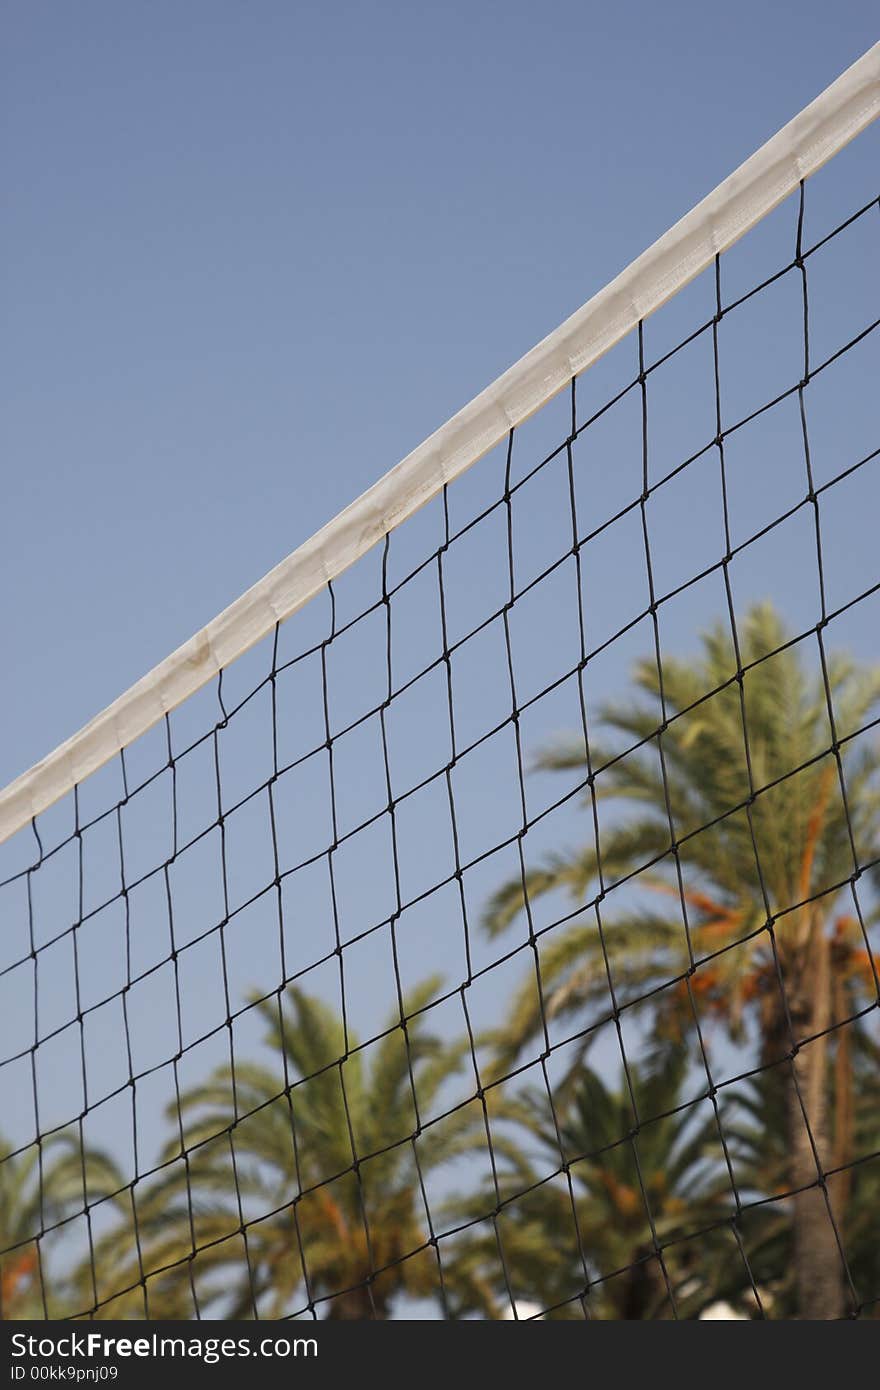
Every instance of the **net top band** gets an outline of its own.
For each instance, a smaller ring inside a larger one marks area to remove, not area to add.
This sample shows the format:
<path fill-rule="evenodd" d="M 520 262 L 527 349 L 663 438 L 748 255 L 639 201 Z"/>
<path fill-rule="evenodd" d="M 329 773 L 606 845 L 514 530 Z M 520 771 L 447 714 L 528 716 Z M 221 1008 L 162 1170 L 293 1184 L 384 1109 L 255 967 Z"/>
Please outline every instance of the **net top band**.
<path fill-rule="evenodd" d="M 880 46 L 879 42 L 620 274 L 384 476 L 197 633 L 75 734 L 0 792 L 0 843 L 5 841 L 147 731 L 292 614 L 479 459 L 706 268 L 880 114 Z"/>

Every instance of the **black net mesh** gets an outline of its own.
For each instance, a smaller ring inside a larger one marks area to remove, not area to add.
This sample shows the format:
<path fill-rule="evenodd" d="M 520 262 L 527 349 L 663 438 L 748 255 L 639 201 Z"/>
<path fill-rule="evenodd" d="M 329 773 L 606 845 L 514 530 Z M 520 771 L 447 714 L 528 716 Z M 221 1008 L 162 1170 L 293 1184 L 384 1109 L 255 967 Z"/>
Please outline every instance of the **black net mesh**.
<path fill-rule="evenodd" d="M 880 856 L 880 572 L 877 564 L 880 203 L 866 182 L 872 138 L 868 134 L 475 468 L 266 641 L 3 848 L 0 1236 L 3 1317 L 876 1317 L 880 1298 L 877 873 Z"/>

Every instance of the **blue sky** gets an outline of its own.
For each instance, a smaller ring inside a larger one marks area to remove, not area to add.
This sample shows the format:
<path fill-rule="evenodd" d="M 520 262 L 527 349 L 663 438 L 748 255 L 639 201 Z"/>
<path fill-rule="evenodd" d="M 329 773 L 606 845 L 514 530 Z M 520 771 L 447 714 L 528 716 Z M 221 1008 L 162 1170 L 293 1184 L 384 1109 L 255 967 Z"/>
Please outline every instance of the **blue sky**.
<path fill-rule="evenodd" d="M 50 750 L 299 543 L 612 276 L 863 51 L 875 36 L 867 4 L 710 6 L 548 4 L 180 4 L 67 6 L 35 2 L 4 4 L 4 489 L 0 554 L 6 598 L 0 632 L 12 675 L 3 682 L 0 781 L 8 780 Z"/>
<path fill-rule="evenodd" d="M 1 783 L 46 754 L 319 527 L 630 261 L 864 51 L 874 39 L 867 5 L 596 6 L 549 4 L 347 5 L 5 5 L 3 350 L 4 492 L 0 537 L 4 587 Z M 86 835 L 87 912 L 102 910 L 77 932 L 89 1003 L 113 995 L 85 1024 L 91 1103 L 127 1080 L 118 992 L 124 981 L 114 826 Z M 791 274 L 723 320 L 719 342 L 724 427 L 798 380 L 803 367 L 800 279 Z M 803 444 L 793 397 L 728 440 L 731 544 L 738 545 L 805 495 Z M 217 934 L 193 941 L 222 916 L 215 831 L 172 867 L 186 1046 L 224 1021 Z M 817 485 L 877 447 L 877 333 L 809 385 L 808 416 Z M 724 543 L 718 471 L 695 464 L 652 494 L 648 507 L 657 593 L 667 593 L 719 559 Z M 649 378 L 649 471 L 653 483 L 715 435 L 711 338 L 706 334 Z M 813 366 L 865 327 L 877 262 L 877 216 L 862 219 L 809 261 Z M 799 632 L 820 618 L 813 514 L 803 510 L 730 566 L 737 610 L 769 595 Z M 641 402 L 633 391 L 574 445 L 581 534 L 598 526 L 641 491 Z M 821 498 L 827 608 L 834 609 L 876 582 L 877 462 Z M 520 702 L 577 663 L 576 594 L 569 565 L 515 604 L 511 623 Z M 647 607 L 641 525 L 635 512 L 596 536 L 582 552 L 590 649 Z M 520 811 L 510 728 L 454 770 L 463 860 L 514 832 Z M 451 641 L 501 606 L 507 593 L 507 518 L 497 510 L 450 550 L 445 577 Z M 567 476 L 557 463 L 514 494 L 516 583 L 525 584 L 566 551 L 571 523 Z M 429 675 L 389 713 L 392 775 L 408 787 L 449 760 L 444 684 Z M 499 622 L 453 655 L 458 746 L 505 718 L 511 701 Z M 400 918 L 397 955 L 405 985 L 437 968 L 453 986 L 466 975 L 458 903 L 441 891 Z M 358 623 L 329 654 L 330 720 L 340 730 L 384 697 L 383 615 Z M 391 912 L 386 820 L 338 851 L 337 882 L 346 941 Z M 405 902 L 451 870 L 446 791 L 436 784 L 404 802 L 398 816 Z M 877 128 L 807 186 L 807 245 L 876 193 Z M 363 1038 L 377 1032 L 395 1003 L 390 934 L 384 929 L 344 949 L 350 1020 Z M 226 962 L 235 999 L 279 982 L 279 932 L 273 904 L 263 899 L 231 919 Z M 338 740 L 339 822 L 344 833 L 386 803 L 376 719 Z M 168 963 L 138 984 L 128 1006 L 135 1072 L 166 1061 L 176 1049 L 173 972 Z M 392 667 L 396 687 L 439 655 L 437 590 L 414 580 L 393 601 Z M 278 792 L 290 865 L 329 844 L 327 772 L 315 757 Z M 792 199 L 722 260 L 725 303 L 792 259 L 798 206 Z M 287 881 L 287 968 L 303 969 L 333 948 L 326 880 L 317 867 Z M 268 713 L 258 698 L 222 734 L 220 754 L 229 804 L 266 776 Z M 240 903 L 271 880 L 265 805 L 256 801 L 229 820 L 230 895 Z M 39 1048 L 42 1128 L 79 1113 L 80 1055 L 64 1032 Z M 684 653 L 725 606 L 717 572 L 660 608 L 663 650 Z M 125 810 L 129 878 L 168 856 L 167 778 Z M 307 661 L 292 670 L 282 738 L 291 760 L 323 740 L 320 676 Z M 0 963 L 23 959 L 0 983 L 16 1046 L 35 1021 L 21 903 L 12 899 Z M 645 326 L 651 362 L 714 312 L 712 275 L 702 277 Z M 70 940 L 41 946 L 39 1036 L 75 1018 Z M 36 875 L 39 943 L 78 913 L 72 850 Z M 132 895 L 134 971 L 148 971 L 170 951 L 157 878 Z M 653 639 L 647 619 L 589 667 L 588 700 L 615 698 Z M 522 716 L 526 759 L 580 717 L 571 681 Z M 460 526 L 502 493 L 503 452 L 496 451 L 450 491 L 452 526 Z M 565 438 L 568 405 L 560 400 L 516 433 L 514 480 Z M 589 373 L 577 391 L 584 418 L 636 375 L 632 338 Z M 435 503 L 391 540 L 392 582 L 439 545 L 442 514 Z M 180 802 L 195 831 L 214 817 L 213 768 L 197 752 L 180 763 Z M 477 1023 L 486 1027 L 522 974 L 521 955 L 469 987 Z M 337 586 L 340 623 L 381 594 L 378 550 Z M 831 643 L 876 660 L 876 603 L 837 619 Z M 530 854 L 582 840 L 584 812 L 570 803 L 529 834 Z M 29 1069 L 0 1068 L 15 1143 L 32 1138 Z M 472 870 L 465 883 L 472 918 L 517 865 L 511 848 Z M 151 1162 L 172 1083 L 167 1066 L 138 1084 Z M 271 654 L 265 644 L 231 668 L 223 691 L 230 706 L 264 677 Z M 322 598 L 283 629 L 282 658 L 326 634 Z M 131 1164 L 126 1116 L 111 1103 L 94 1111 L 94 1136 Z M 182 746 L 217 719 L 216 689 L 206 690 L 174 717 Z M 184 1086 L 225 1056 L 225 1033 L 186 1052 Z M 116 763 L 82 789 L 87 814 L 121 796 Z M 130 776 L 163 765 L 162 731 L 130 753 Z M 338 970 L 334 961 L 307 974 L 306 987 L 338 1000 Z M 554 778 L 528 777 L 529 815 L 561 794 Z M 33 852 L 28 835 L 0 852 L 0 877 Z M 475 970 L 507 950 L 472 934 Z M 437 1010 L 441 1031 L 461 1031 L 458 1004 Z M 254 1050 L 261 1030 L 244 1014 L 237 1044 Z M 59 839 L 70 804 L 45 818 Z M 616 1041 L 595 1050 L 616 1067 Z"/>

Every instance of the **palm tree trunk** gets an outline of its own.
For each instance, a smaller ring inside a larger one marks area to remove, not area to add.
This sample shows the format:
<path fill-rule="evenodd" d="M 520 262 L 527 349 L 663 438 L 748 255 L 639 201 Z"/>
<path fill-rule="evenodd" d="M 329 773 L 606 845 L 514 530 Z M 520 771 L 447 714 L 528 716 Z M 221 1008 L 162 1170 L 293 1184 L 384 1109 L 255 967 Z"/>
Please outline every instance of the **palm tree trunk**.
<path fill-rule="evenodd" d="M 839 1031 L 836 1041 L 834 1067 L 833 1168 L 841 1170 L 833 1178 L 834 1210 L 845 1218 L 852 1188 L 852 1169 L 848 1166 L 853 1156 L 854 1093 L 853 1063 L 849 1028 L 845 1027 Z M 836 1017 L 843 1018 L 849 1011 L 843 981 L 839 973 L 834 975 L 833 988 Z M 832 953 L 832 966 L 835 959 Z"/>
<path fill-rule="evenodd" d="M 788 1116 L 791 1162 L 791 1187 L 800 1189 L 793 1198 L 794 1269 L 797 1293 L 797 1315 L 805 1320 L 834 1319 L 844 1316 L 844 1294 L 840 1253 L 824 1193 L 817 1183 L 817 1168 L 810 1133 L 820 1158 L 828 1153 L 826 1107 L 823 1102 L 821 1112 L 806 1103 L 806 1094 L 810 1090 L 808 1072 L 816 1068 L 816 1059 L 810 1058 L 794 1062 L 809 1121 L 809 1132 L 805 1124 L 799 1096 L 793 1080 L 787 1086 Z"/>
<path fill-rule="evenodd" d="M 668 1296 L 664 1280 L 651 1246 L 641 1245 L 634 1250 L 623 1288 L 619 1316 L 625 1320 L 642 1320 L 652 1318 L 668 1304 Z"/>
<path fill-rule="evenodd" d="M 326 1320 L 385 1320 L 386 1311 L 383 1303 L 374 1293 L 372 1297 L 370 1287 L 365 1283 L 333 1298 Z"/>
<path fill-rule="evenodd" d="M 790 1185 L 796 1192 L 793 1203 L 793 1234 L 797 1316 L 802 1319 L 819 1320 L 842 1318 L 845 1313 L 843 1266 L 831 1213 L 819 1180 L 817 1159 L 822 1170 L 831 1165 L 829 1114 L 827 1037 L 821 1036 L 800 1051 L 791 1064 L 792 1073 L 786 1084 L 786 1107 L 790 1162 Z M 831 1010 L 830 944 L 819 923 L 813 928 L 811 946 L 804 954 L 808 968 L 799 970 L 796 984 L 788 991 L 789 1009 L 795 1041 L 828 1028 Z"/>

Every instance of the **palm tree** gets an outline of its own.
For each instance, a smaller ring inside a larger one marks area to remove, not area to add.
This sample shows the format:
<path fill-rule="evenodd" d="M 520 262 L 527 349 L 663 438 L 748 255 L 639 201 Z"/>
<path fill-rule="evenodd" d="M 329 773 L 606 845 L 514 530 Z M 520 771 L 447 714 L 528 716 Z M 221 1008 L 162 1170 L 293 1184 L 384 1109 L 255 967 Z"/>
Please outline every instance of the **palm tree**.
<path fill-rule="evenodd" d="M 880 852 L 880 750 L 871 728 L 880 694 L 880 674 L 837 656 L 812 680 L 774 608 L 762 604 L 749 611 L 737 647 L 723 625 L 704 635 L 699 660 L 663 660 L 662 683 L 653 659 L 636 666 L 638 699 L 603 711 L 604 730 L 623 739 L 628 752 L 613 753 L 577 740 L 543 753 L 541 769 L 579 769 L 590 777 L 600 808 L 605 801 L 625 810 L 583 849 L 550 857 L 525 877 L 529 898 L 560 889 L 577 903 L 594 902 L 600 920 L 582 918 L 541 944 L 543 1014 L 607 1017 L 609 981 L 621 1007 L 654 991 L 657 1027 L 680 1030 L 683 1019 L 715 1017 L 735 1039 L 756 1028 L 761 1065 L 776 1068 L 786 1117 L 787 1183 L 792 1202 L 797 1310 L 801 1317 L 837 1317 L 845 1311 L 842 1260 L 816 1167 L 835 1167 L 828 1100 L 846 1108 L 849 1028 L 832 1026 L 880 998 L 861 908 L 852 888 L 862 863 L 873 863 Z M 505 1047 L 513 1055 L 542 1025 L 542 1011 L 531 988 L 522 992 L 511 1011 Z M 520 880 L 504 885 L 488 906 L 486 927 L 501 932 L 526 906 Z M 614 894 L 632 905 L 612 913 L 606 894 Z M 834 1053 L 837 1084 L 828 1084 L 830 1054 Z"/>
<path fill-rule="evenodd" d="M 863 1037 L 855 1061 L 856 1081 L 852 1123 L 852 1150 L 854 1161 L 851 1169 L 840 1174 L 838 1179 L 847 1185 L 845 1244 L 855 1287 L 865 1299 L 866 1311 L 875 1318 L 880 1318 L 880 1242 L 877 1238 L 877 1214 L 880 1209 L 880 1044 Z"/>
<path fill-rule="evenodd" d="M 68 1130 L 47 1138 L 41 1146 L 36 1144 L 14 1152 L 0 1140 L 0 1151 L 7 1156 L 0 1159 L 0 1320 L 35 1319 L 60 1315 L 57 1301 L 66 1280 L 52 1277 L 45 1265 L 46 1241 L 62 1247 L 65 1222 L 85 1211 L 88 1206 L 115 1194 L 123 1184 L 116 1166 L 106 1154 L 83 1149 L 78 1136 Z"/>
<path fill-rule="evenodd" d="M 761 1288 L 767 1311 L 776 1318 L 795 1315 L 797 1291 L 792 1267 L 793 1251 L 791 1224 L 773 1200 L 787 1191 L 788 1155 L 785 1111 L 780 1105 L 779 1075 L 771 1069 L 752 1076 L 726 1108 L 724 1128 L 742 1191 L 757 1194 L 765 1205 L 747 1213 L 749 1259 L 755 1281 Z M 880 1047 L 862 1027 L 847 1033 L 852 1065 L 847 1080 L 850 1100 L 835 1107 L 835 1121 L 845 1125 L 845 1133 L 834 1132 L 832 1151 L 836 1170 L 828 1183 L 841 1199 L 838 1204 L 843 1242 L 854 1287 L 866 1295 L 865 1306 L 880 1315 L 877 1291 L 880 1287 L 880 1248 L 876 1239 L 878 1200 L 880 1193 Z M 738 1299 L 737 1284 L 721 1273 L 720 1297 Z"/>
<path fill-rule="evenodd" d="M 235 1176 L 228 1176 L 226 1193 L 213 1198 L 203 1195 L 196 1185 L 195 1164 L 167 1162 L 151 1175 L 130 1185 L 118 1203 L 115 1224 L 96 1244 L 92 1265 L 84 1261 L 73 1274 L 78 1315 L 96 1319 L 185 1320 L 203 1315 L 228 1286 L 229 1273 L 244 1268 L 240 1222 L 230 1197 L 235 1189 Z M 207 1143 L 201 1151 L 200 1164 L 221 1166 L 216 1152 L 223 1142 Z"/>
<path fill-rule="evenodd" d="M 266 1042 L 279 1059 L 278 1069 L 251 1061 L 217 1071 L 169 1111 L 179 1136 L 166 1147 L 162 1170 L 140 1206 L 138 1265 L 130 1259 L 130 1237 L 120 1233 L 108 1237 L 99 1255 L 122 1270 L 116 1287 L 129 1289 L 124 1300 L 107 1305 L 105 1316 L 143 1316 L 144 1286 L 149 1290 L 149 1316 L 192 1316 L 194 1296 L 205 1306 L 215 1299 L 229 1317 L 278 1316 L 296 1306 L 315 1308 L 331 1319 L 386 1318 L 400 1295 L 433 1296 L 437 1292 L 438 1266 L 426 1220 L 422 1180 L 433 1169 L 467 1151 L 475 1142 L 473 1123 L 461 1114 L 440 1125 L 428 1122 L 442 1088 L 459 1063 L 462 1050 L 427 1033 L 423 1015 L 439 985 L 432 978 L 404 998 L 405 1029 L 397 1017 L 369 1048 L 361 1048 L 333 1009 L 296 988 L 255 1005 L 266 1026 Z"/>
<path fill-rule="evenodd" d="M 734 1240 L 723 1224 L 733 1210 L 714 1117 L 682 1102 L 687 1059 L 682 1048 L 665 1046 L 639 1067 L 630 1063 L 613 1088 L 587 1065 L 576 1070 L 553 1099 L 527 1090 L 521 1098 L 519 1117 L 531 1140 L 532 1155 L 511 1153 L 501 1184 L 500 1209 L 494 1227 L 464 1245 L 455 1286 L 459 1312 L 478 1311 L 490 1317 L 501 1317 L 510 1305 L 536 1307 L 554 1317 L 634 1319 L 693 1315 L 718 1297 L 715 1281 L 718 1246 L 735 1253 Z M 497 1204 L 482 1194 L 472 1202 L 474 1218 Z M 739 1261 L 740 1284 L 747 1276 Z"/>

